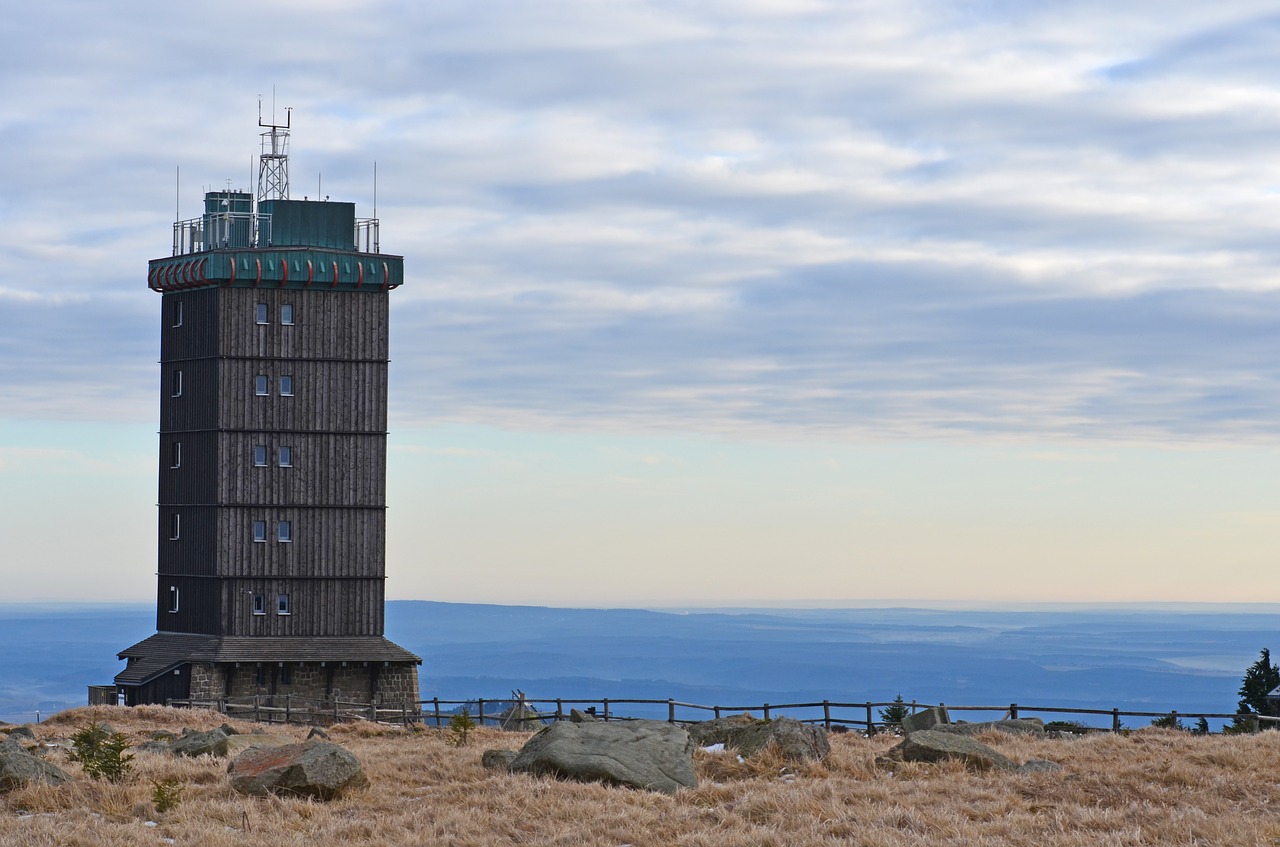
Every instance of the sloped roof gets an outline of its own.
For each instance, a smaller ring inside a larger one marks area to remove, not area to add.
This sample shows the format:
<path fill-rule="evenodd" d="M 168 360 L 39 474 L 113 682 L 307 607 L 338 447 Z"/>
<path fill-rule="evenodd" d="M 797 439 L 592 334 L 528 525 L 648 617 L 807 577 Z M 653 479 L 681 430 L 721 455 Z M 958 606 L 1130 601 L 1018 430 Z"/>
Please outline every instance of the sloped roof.
<path fill-rule="evenodd" d="M 421 663 L 420 657 L 380 636 L 368 637 L 224 637 L 168 633 L 158 633 L 119 652 L 118 658 L 134 660 L 115 678 L 116 685 L 141 685 L 185 663 L 284 662 L 406 662 Z"/>

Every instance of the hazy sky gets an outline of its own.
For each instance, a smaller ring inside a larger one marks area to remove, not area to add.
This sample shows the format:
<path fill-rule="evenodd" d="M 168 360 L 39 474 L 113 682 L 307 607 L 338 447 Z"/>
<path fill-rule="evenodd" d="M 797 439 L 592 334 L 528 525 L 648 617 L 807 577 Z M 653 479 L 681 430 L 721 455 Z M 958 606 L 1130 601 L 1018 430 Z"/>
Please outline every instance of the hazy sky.
<path fill-rule="evenodd" d="M 146 288 L 146 260 L 169 254 L 173 218 L 197 216 L 205 188 L 247 187 L 258 149 L 257 102 L 292 108 L 292 196 L 327 194 L 372 215 L 374 161 L 383 250 L 404 255 L 407 283 L 393 294 L 388 596 L 399 598 L 575 605 L 737 604 L 874 599 L 1276 601 L 1280 536 L 1280 97 L 1275 4 L 1256 2 L 610 2 L 339 2 L 102 3 L 51 0 L 0 19 L 0 579 L 5 599 L 148 599 L 154 595 L 159 297 Z"/>

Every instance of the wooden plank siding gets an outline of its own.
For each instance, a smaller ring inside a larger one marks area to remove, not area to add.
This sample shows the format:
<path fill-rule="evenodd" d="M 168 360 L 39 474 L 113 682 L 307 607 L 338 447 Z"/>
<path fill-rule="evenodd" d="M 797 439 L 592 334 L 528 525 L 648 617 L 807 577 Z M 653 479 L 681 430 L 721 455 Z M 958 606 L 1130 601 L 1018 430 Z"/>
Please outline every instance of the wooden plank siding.
<path fill-rule="evenodd" d="M 302 636 L 325 637 L 348 635 L 354 632 L 364 635 L 383 635 L 384 582 L 381 578 L 343 581 L 323 580 L 306 581 L 260 577 L 220 580 L 221 606 L 225 613 L 221 625 L 222 631 L 242 636 Z M 276 614 L 277 594 L 288 594 L 290 598 L 290 615 Z M 264 595 L 267 605 L 265 614 L 253 614 L 254 595 Z"/>
<path fill-rule="evenodd" d="M 162 374 L 158 528 L 157 631 L 232 636 L 382 636 L 384 602 L 388 293 L 227 287 L 165 293 L 161 339 Z M 266 542 L 254 542 L 254 521 L 266 522 Z M 290 521 L 292 541 L 278 541 L 279 522 Z M 289 594 L 290 614 L 277 614 L 276 597 Z M 280 376 L 292 377 L 292 396 L 281 395 Z M 256 394 L 255 376 L 267 376 L 267 395 Z M 168 612 L 172 587 L 180 592 L 179 610 Z M 254 595 L 264 597 L 266 614 L 253 614 Z M 290 447 L 290 467 L 278 464 L 281 446 Z M 292 306 L 293 324 L 281 323 L 281 306 Z M 266 447 L 266 466 L 255 464 L 255 447 Z M 177 371 L 182 371 L 182 394 L 172 397 Z M 181 463 L 173 468 L 174 443 L 181 443 Z M 179 516 L 179 538 L 172 539 L 172 515 Z M 258 323 L 258 304 L 266 305 L 266 323 Z M 179 300 L 182 308 L 182 325 L 173 326 Z"/>

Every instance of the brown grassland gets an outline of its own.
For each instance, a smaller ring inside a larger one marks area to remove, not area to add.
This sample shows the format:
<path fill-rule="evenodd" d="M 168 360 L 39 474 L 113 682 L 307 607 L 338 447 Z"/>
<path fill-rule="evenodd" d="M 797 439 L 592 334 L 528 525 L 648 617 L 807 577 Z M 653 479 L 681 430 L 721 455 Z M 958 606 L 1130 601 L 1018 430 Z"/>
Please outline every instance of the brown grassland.
<path fill-rule="evenodd" d="M 360 757 L 372 784 L 328 804 L 294 798 L 248 798 L 229 789 L 225 760 L 138 753 L 130 780 L 120 786 L 84 779 L 61 745 L 48 750 L 48 758 L 78 777 L 64 787 L 30 786 L 0 796 L 0 844 L 10 847 L 117 847 L 167 844 L 230 847 L 249 845 L 453 845 L 475 847 L 498 845 L 689 845 L 698 847 L 836 845 L 969 845 L 973 847 L 1004 845 L 1163 845 L 1280 845 L 1280 733 L 1202 737 L 1169 730 L 1145 729 L 1125 735 L 1101 734 L 1067 740 L 987 736 L 982 739 L 1017 761 L 1040 757 L 1063 764 L 1063 773 L 1018 774 L 969 772 L 954 764 L 875 766 L 873 759 L 897 740 L 833 734 L 831 756 L 823 763 L 791 767 L 768 757 L 740 763 L 735 755 L 697 752 L 699 787 L 672 795 L 486 771 L 480 765 L 481 751 L 493 747 L 518 748 L 528 735 L 476 729 L 468 747 L 449 747 L 445 730 L 410 731 L 364 723 L 332 727 L 330 736 Z M 103 720 L 140 743 L 154 730 L 206 729 L 222 724 L 224 717 L 212 712 L 145 707 L 127 709 L 98 707 L 62 712 L 34 728 L 41 743 L 65 745 L 75 729 Z M 153 782 L 168 779 L 184 786 L 179 806 L 162 814 L 152 806 Z M 304 737 L 306 728 L 274 726 L 267 731 Z"/>

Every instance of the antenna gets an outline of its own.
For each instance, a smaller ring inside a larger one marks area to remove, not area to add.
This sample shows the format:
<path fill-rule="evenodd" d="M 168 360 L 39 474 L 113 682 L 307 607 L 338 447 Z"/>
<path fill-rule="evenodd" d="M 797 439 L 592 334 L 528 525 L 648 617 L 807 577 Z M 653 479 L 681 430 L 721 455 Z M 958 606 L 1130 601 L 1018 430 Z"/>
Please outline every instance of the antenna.
<path fill-rule="evenodd" d="M 377 219 L 377 164 L 375 159 L 373 166 L 373 218 Z"/>
<path fill-rule="evenodd" d="M 177 221 L 181 219 L 180 198 L 180 164 L 175 167 L 175 216 L 174 220 Z"/>
<path fill-rule="evenodd" d="M 276 123 L 273 86 L 273 115 L 270 123 L 264 123 L 262 117 L 262 102 L 260 96 L 258 126 L 270 130 L 260 134 L 261 140 L 257 195 L 257 201 L 276 199 L 289 199 L 288 158 L 287 152 L 291 119 L 291 107 L 286 107 L 286 123 L 282 125 Z"/>

